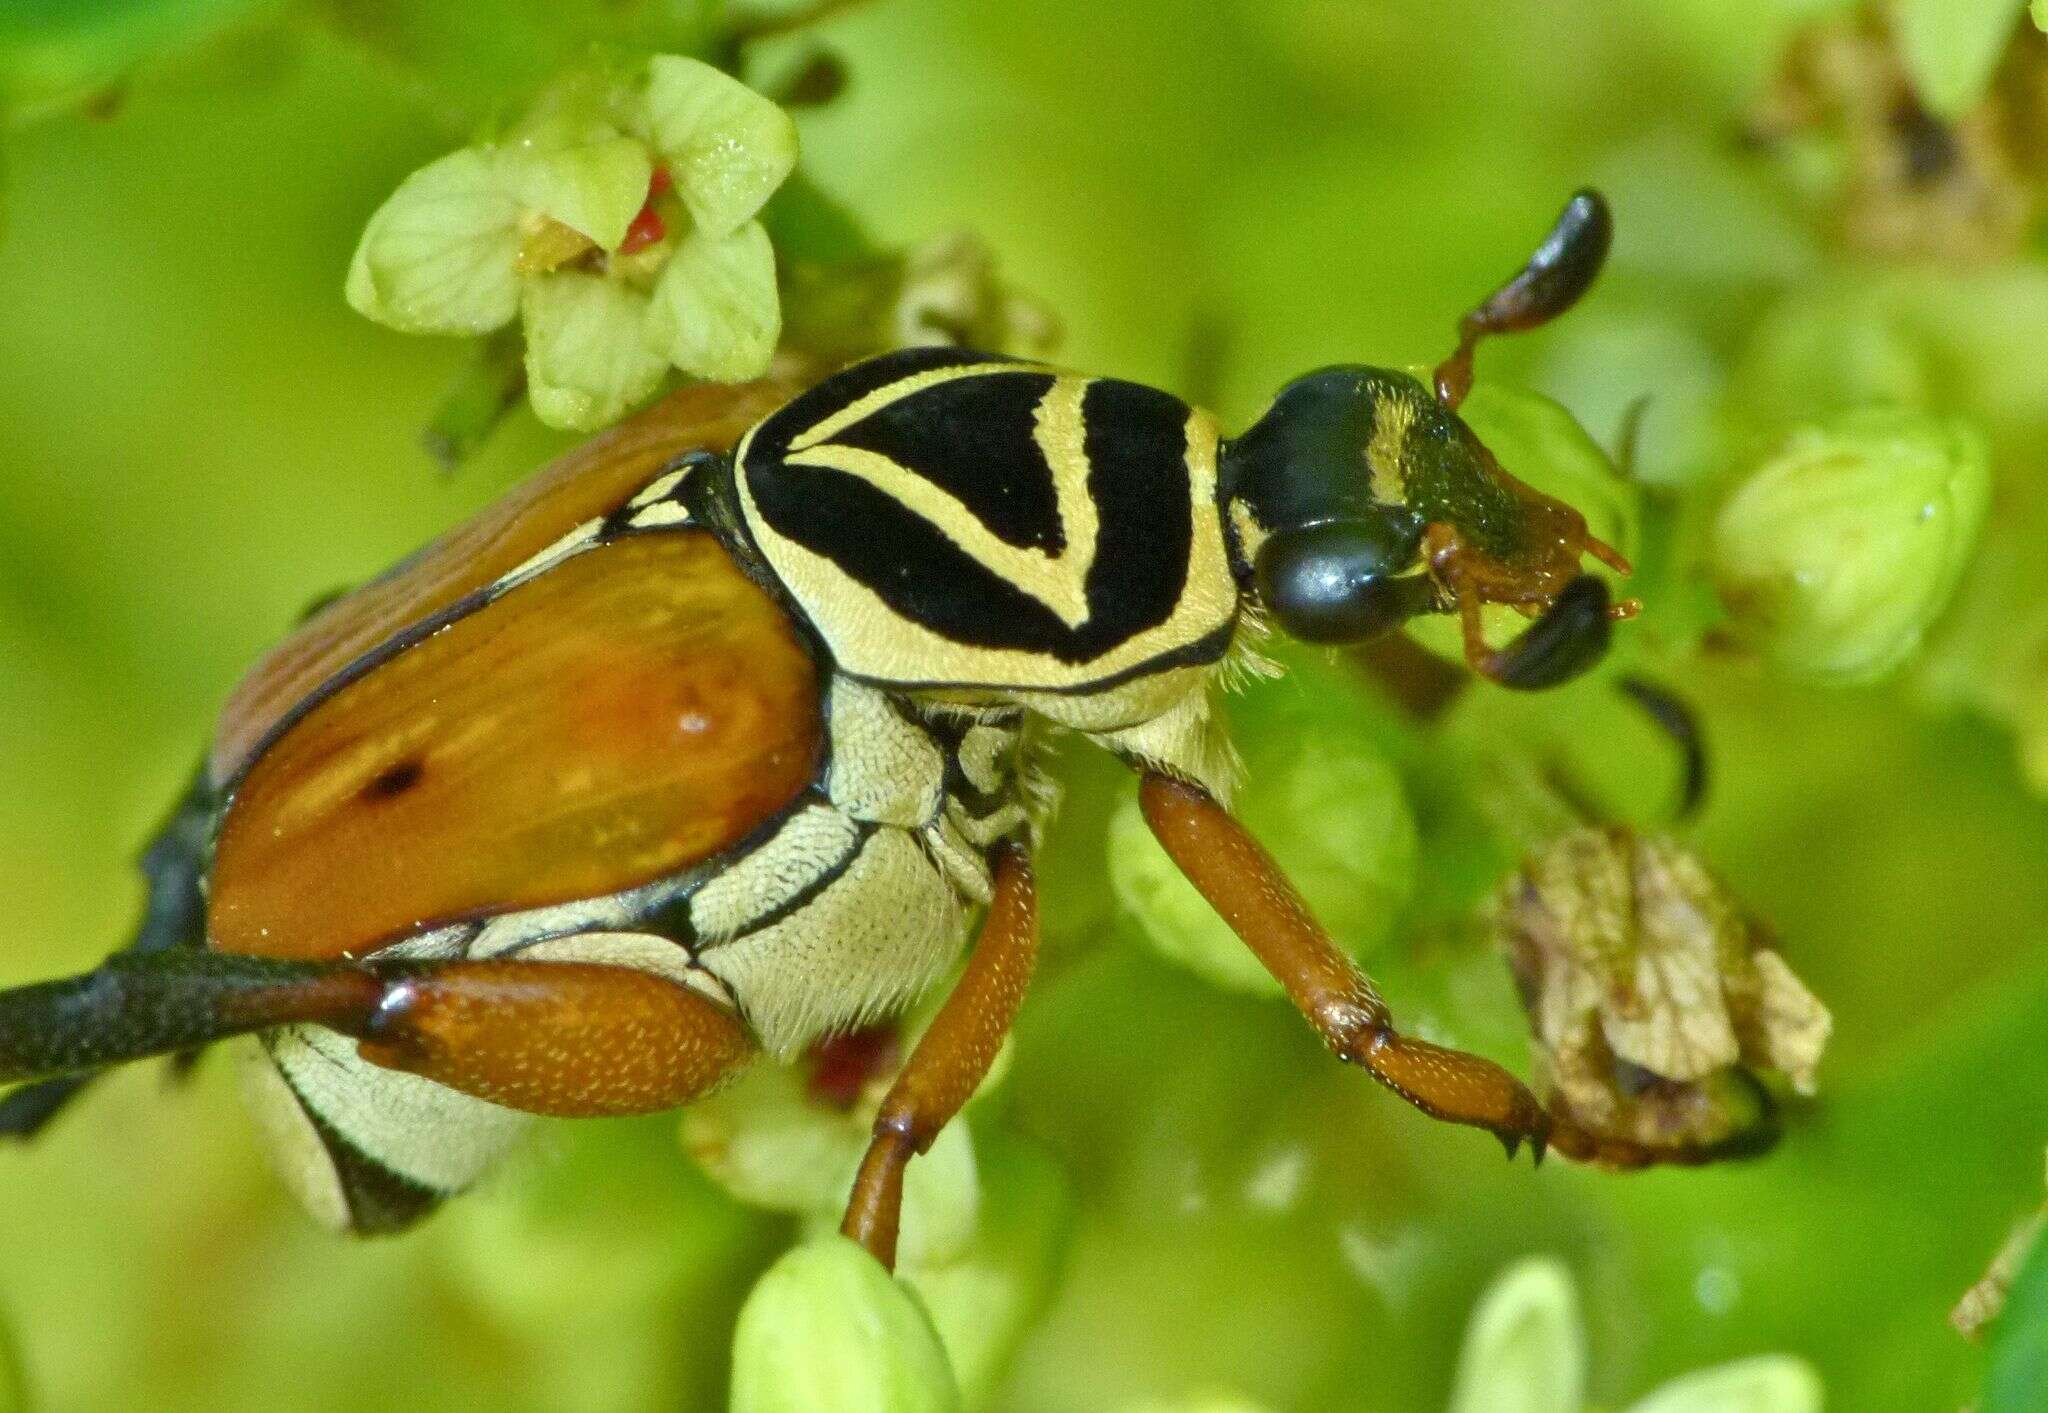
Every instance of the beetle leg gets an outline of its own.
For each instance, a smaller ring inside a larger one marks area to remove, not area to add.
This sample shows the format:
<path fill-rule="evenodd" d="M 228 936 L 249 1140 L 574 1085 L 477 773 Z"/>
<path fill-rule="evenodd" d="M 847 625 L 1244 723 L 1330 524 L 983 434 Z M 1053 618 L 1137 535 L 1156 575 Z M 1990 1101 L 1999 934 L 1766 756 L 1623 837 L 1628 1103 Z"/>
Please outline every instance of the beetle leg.
<path fill-rule="evenodd" d="M 202 888 L 211 824 L 217 804 L 203 764 L 138 861 L 148 887 L 143 916 L 134 937 L 117 956 L 155 953 L 203 945 L 205 932 L 205 902 Z M 102 1071 L 85 1071 L 26 1085 L 0 1098 L 0 1138 L 31 1138 Z"/>
<path fill-rule="evenodd" d="M 385 982 L 354 962 L 302 962 L 181 948 L 147 953 L 118 953 L 89 973 L 0 992 L 0 1082 L 88 1072 L 137 1059 L 195 1049 L 222 1039 L 295 1023 L 314 1023 L 348 1031 L 364 1024 L 385 993 Z"/>
<path fill-rule="evenodd" d="M 924 1153 L 985 1077 L 1015 1017 L 1035 965 L 1039 938 L 1035 885 L 1028 857 L 1020 846 L 1004 845 L 996 860 L 994 896 L 982 930 L 960 978 L 883 1100 L 870 1144 L 855 1180 L 841 1231 L 867 1248 L 886 1267 L 894 1267 L 905 1168 L 913 1156 Z"/>
<path fill-rule="evenodd" d="M 387 973 L 382 999 L 363 1025 L 341 1028 L 358 1037 L 362 1058 L 513 1109 L 551 1116 L 582 1117 L 651 1113 L 675 1107 L 708 1091 L 750 1057 L 754 1047 L 737 1013 L 682 984 L 637 968 L 596 963 L 497 959 L 433 963 Z"/>
<path fill-rule="evenodd" d="M 1483 1058 L 1399 1034 L 1373 982 L 1328 936 L 1272 857 L 1215 799 L 1199 787 L 1157 772 L 1144 774 L 1140 800 L 1148 824 L 1173 861 L 1283 986 L 1292 1001 L 1340 1058 L 1363 1066 L 1380 1082 L 1432 1118 L 1488 1129 L 1501 1140 L 1511 1156 L 1528 1139 L 1539 1162 L 1550 1133 L 1550 1120 L 1534 1096 L 1506 1070 Z"/>

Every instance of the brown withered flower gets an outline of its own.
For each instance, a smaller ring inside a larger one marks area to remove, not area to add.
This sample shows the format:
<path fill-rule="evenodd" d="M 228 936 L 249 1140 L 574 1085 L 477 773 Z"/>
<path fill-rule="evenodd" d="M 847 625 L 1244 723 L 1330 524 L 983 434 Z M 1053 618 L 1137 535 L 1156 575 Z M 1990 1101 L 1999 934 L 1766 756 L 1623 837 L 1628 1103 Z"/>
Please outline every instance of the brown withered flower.
<path fill-rule="evenodd" d="M 1830 211 L 1838 236 L 1853 250 L 1876 255 L 1965 263 L 2008 259 L 2025 248 L 2048 202 L 2048 56 L 2031 27 L 2015 20 L 2015 37 L 1980 96 L 1966 111 L 1942 114 L 1916 90 L 1893 19 L 1885 9 L 1875 5 L 1814 21 L 1794 37 L 1775 79 L 1749 114 L 1746 135 L 1760 146 L 1784 151 L 1793 171 L 1829 172 L 1813 193 Z"/>
<path fill-rule="evenodd" d="M 1770 1100 L 1755 1076 L 1761 1070 L 1780 1071 L 1798 1093 L 1809 1093 L 1832 1025 L 1828 1011 L 1769 944 L 1770 938 L 1692 852 L 1671 839 L 1615 827 L 1580 827 L 1559 834 L 1531 856 L 1495 897 L 1491 919 L 1531 1019 L 1536 1083 L 1553 1111 L 1555 1149 L 1571 1158 L 1621 1167 L 1702 1162 L 1760 1149 L 1773 1139 Z"/>

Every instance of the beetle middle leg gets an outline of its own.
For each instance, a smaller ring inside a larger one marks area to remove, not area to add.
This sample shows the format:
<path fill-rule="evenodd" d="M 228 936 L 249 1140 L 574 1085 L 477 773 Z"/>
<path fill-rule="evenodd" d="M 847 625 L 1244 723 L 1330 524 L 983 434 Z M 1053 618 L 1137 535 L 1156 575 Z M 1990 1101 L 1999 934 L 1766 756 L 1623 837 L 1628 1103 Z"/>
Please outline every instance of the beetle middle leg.
<path fill-rule="evenodd" d="M 926 1151 L 983 1081 L 1017 1013 L 1035 964 L 1039 938 L 1035 885 L 1028 859 L 1020 845 L 1004 845 L 996 860 L 994 894 L 987 917 L 962 975 L 883 1100 L 874 1127 L 874 1135 L 855 1180 L 841 1231 L 867 1248 L 886 1268 L 894 1266 L 905 1170 L 913 1157 Z"/>
<path fill-rule="evenodd" d="M 1147 824 L 1179 868 L 1284 986 L 1291 1000 L 1340 1058 L 1364 1067 L 1385 1086 L 1432 1118 L 1486 1129 L 1499 1137 L 1511 1156 L 1526 1139 L 1540 1159 L 1549 1136 L 1550 1120 L 1533 1093 L 1492 1061 L 1399 1034 L 1373 982 L 1328 936 L 1274 860 L 1228 811 L 1202 788 L 1157 772 L 1145 774 L 1140 798 Z"/>

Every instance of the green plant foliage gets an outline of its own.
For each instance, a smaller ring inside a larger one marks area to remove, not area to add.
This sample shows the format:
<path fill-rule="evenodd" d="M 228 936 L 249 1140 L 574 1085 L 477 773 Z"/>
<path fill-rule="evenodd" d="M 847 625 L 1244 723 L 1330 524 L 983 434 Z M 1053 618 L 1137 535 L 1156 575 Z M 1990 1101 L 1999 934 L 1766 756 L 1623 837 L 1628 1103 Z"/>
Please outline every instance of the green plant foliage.
<path fill-rule="evenodd" d="M 240 673 L 319 593 L 368 580 L 575 442 L 529 410 L 516 269 L 466 314 L 497 341 L 400 337 L 345 303 L 351 254 L 385 200 L 448 153 L 503 145 L 558 81 L 626 73 L 649 52 L 712 60 L 788 110 L 803 156 L 781 187 L 712 160 L 697 199 L 715 228 L 753 209 L 773 253 L 785 351 L 829 363 L 877 343 L 953 329 L 1066 364 L 1165 386 L 1242 430 L 1292 376 L 1337 361 L 1426 368 L 1449 352 L 1458 316 L 1516 266 L 1573 188 L 1598 185 L 1617 214 L 1611 265 L 1580 307 L 1545 329 L 1486 342 L 1468 418 L 1510 473 L 1577 505 L 1637 566 L 1609 664 L 1551 694 L 1472 684 L 1443 621 L 1414 634 L 1435 656 L 1385 659 L 1268 643 L 1288 671 L 1228 697 L 1247 817 L 1413 1032 L 1533 1074 L 1530 1017 L 1479 913 L 1542 841 L 1587 824 L 1668 838 L 1703 862 L 1835 1019 L 1811 1099 L 1779 1089 L 1780 1146 L 1756 1162 L 1637 1174 L 1503 1161 L 1485 1137 L 1433 1124 L 1331 1058 L 1151 844 L 1119 763 L 1070 743 L 1052 767 L 1067 794 L 1040 858 L 1047 949 L 1000 1084 L 913 1174 L 902 1278 L 825 1239 L 867 1123 L 761 1071 L 678 1119 L 545 1124 L 532 1152 L 408 1236 L 350 1245 L 311 1231 L 264 1167 L 221 1059 L 172 1086 L 152 1067 L 110 1077 L 35 1144 L 0 1153 L 0 1304 L 40 1408 L 549 1410 L 889 1405 L 1101 1413 L 1158 1407 L 1404 1413 L 1452 1406 L 1467 1329 L 1501 1274 L 1539 1257 L 1576 1306 L 1580 1407 L 1738 1406 L 1761 1384 L 1845 1410 L 2037 1407 L 2048 1282 L 2038 1247 L 1980 1349 L 1943 1318 L 2039 1196 L 2048 1108 L 2048 270 L 2038 207 L 2025 240 L 1900 260 L 1819 215 L 1856 170 L 1845 142 L 1738 142 L 1798 37 L 1834 0 L 1378 0 L 870 1 L 824 8 L 682 0 L 20 0 L 0 4 L 0 302 L 0 984 L 83 969 L 125 934 L 138 896 L 130 860 Z M 1937 119 L 1975 104 L 2008 31 L 2040 50 L 2017 1 L 1900 7 L 1907 61 Z M 600 142 L 561 169 L 512 171 L 489 189 L 609 242 L 647 201 L 639 164 Z M 661 318 L 657 374 L 744 341 L 710 336 L 745 251 L 726 251 Z M 1711 768 L 1703 809 L 1674 823 L 1682 755 L 1619 684 L 1635 677 L 1674 692 L 1697 716 Z M 600 308 L 567 360 L 648 390 Z M 1713 570 L 1767 571 L 1790 614 L 1763 624 L 1717 593 Z M 776 85 L 817 52 L 845 69 L 839 97 L 798 106 Z M 427 426 L 467 459 L 443 477 L 418 443 Z M 1496 609 L 1496 644 L 1527 623 Z"/>

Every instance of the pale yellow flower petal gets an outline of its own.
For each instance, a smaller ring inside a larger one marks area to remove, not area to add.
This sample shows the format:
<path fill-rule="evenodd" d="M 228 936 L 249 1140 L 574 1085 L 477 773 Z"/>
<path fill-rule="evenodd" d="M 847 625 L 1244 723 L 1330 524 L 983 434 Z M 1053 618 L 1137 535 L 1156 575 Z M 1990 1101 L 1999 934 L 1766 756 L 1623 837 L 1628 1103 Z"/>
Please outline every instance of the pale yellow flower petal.
<path fill-rule="evenodd" d="M 692 58 L 657 54 L 649 62 L 645 86 L 636 105 L 637 126 L 656 149 L 700 232 L 715 237 L 730 234 L 750 220 L 789 174 L 796 161 L 798 141 L 794 123 L 780 107 L 720 70 Z"/>
<path fill-rule="evenodd" d="M 617 420 L 654 392 L 666 370 L 664 360 L 650 349 L 643 333 L 647 309 L 647 297 L 627 284 L 582 271 L 563 271 L 527 279 L 523 296 L 529 395 L 537 415 L 550 426 L 589 431 Z"/>
<path fill-rule="evenodd" d="M 607 252 L 616 249 L 647 198 L 653 162 L 642 142 L 615 135 L 567 146 L 553 146 L 537 139 L 518 139 L 494 150 L 505 185 L 526 210 L 539 212 L 588 237 Z"/>
<path fill-rule="evenodd" d="M 1555 1260 L 1534 1258 L 1512 1267 L 1483 1295 L 1467 1329 L 1449 1413 L 1581 1413 L 1584 1399 L 1585 1353 L 1576 1294 L 1568 1271 Z"/>
<path fill-rule="evenodd" d="M 1804 1361 L 1790 1356 L 1772 1355 L 1752 1358 L 1686 1375 L 1667 1383 L 1633 1406 L 1628 1413 L 1820 1413 L 1823 1403 L 1821 1379 Z"/>
<path fill-rule="evenodd" d="M 347 278 L 346 295 L 351 305 L 365 316 L 404 332 L 477 335 L 505 326 L 519 310 L 519 284 L 513 268 L 519 240 L 517 202 L 500 181 L 493 162 L 478 149 L 463 149 L 436 161 L 410 175 L 371 218 L 356 249 Z"/>
<path fill-rule="evenodd" d="M 686 372 L 714 380 L 739 381 L 759 376 L 766 369 L 780 334 L 781 320 L 774 254 L 767 234 L 759 223 L 749 223 L 728 236 L 712 238 L 699 231 L 679 241 L 656 287 L 646 326 L 650 349 Z"/>

